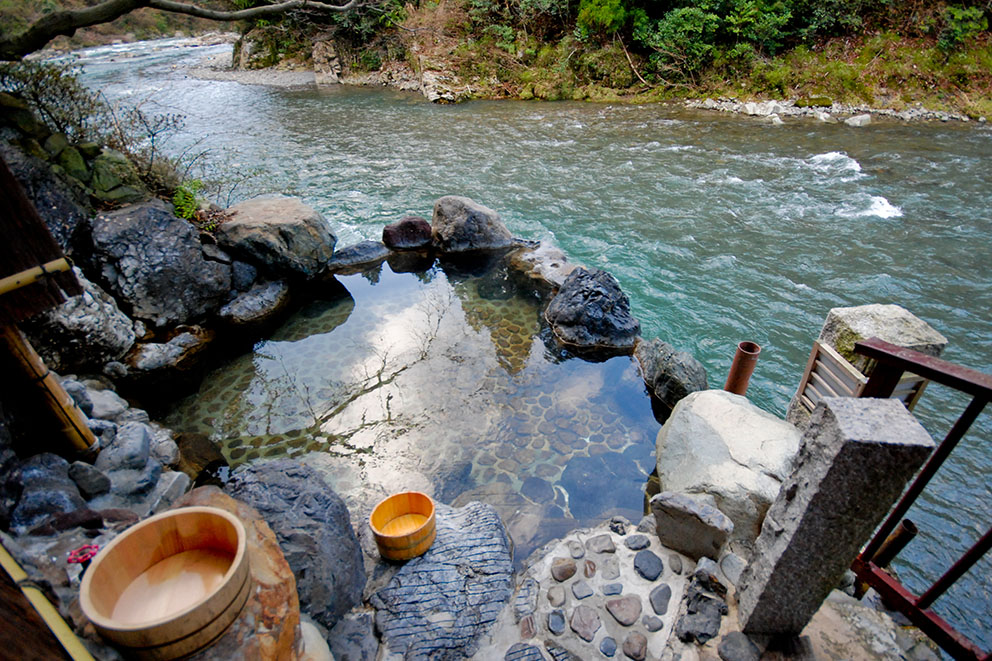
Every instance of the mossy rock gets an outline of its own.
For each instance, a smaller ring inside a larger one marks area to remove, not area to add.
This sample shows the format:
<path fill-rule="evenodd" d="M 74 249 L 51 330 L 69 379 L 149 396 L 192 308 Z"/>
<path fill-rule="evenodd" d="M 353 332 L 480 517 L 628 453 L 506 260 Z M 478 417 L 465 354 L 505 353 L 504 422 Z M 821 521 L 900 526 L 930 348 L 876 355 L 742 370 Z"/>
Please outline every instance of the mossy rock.
<path fill-rule="evenodd" d="M 833 101 L 830 97 L 822 96 L 812 96 L 810 97 L 804 97 L 797 100 L 795 106 L 799 108 L 822 107 L 830 107 L 833 105 Z"/>
<path fill-rule="evenodd" d="M 91 177 L 91 172 L 87 167 L 85 161 L 80 153 L 75 147 L 67 146 L 58 154 L 57 162 L 65 171 L 70 176 L 84 183 L 90 182 Z"/>
<path fill-rule="evenodd" d="M 45 125 L 36 118 L 25 101 L 8 93 L 0 92 L 0 125 L 12 127 L 29 137 L 40 141 L 45 139 L 52 133 Z"/>
<path fill-rule="evenodd" d="M 59 156 L 65 148 L 69 146 L 68 140 L 65 134 L 61 133 L 52 133 L 45 141 L 43 145 L 44 149 L 50 156 L 54 158 Z"/>
<path fill-rule="evenodd" d="M 135 188 L 141 188 L 140 179 L 136 167 L 125 155 L 115 150 L 106 149 L 92 161 L 92 186 L 98 199 L 105 199 L 101 194 L 105 194 L 123 185 Z"/>
<path fill-rule="evenodd" d="M 100 191 L 94 190 L 93 196 L 103 202 L 114 204 L 129 204 L 138 202 L 145 199 L 149 195 L 143 189 L 132 186 L 125 185 L 121 185 L 109 191 Z"/>
<path fill-rule="evenodd" d="M 102 146 L 95 142 L 86 142 L 75 145 L 76 148 L 85 159 L 92 160 L 99 156 L 102 150 Z"/>

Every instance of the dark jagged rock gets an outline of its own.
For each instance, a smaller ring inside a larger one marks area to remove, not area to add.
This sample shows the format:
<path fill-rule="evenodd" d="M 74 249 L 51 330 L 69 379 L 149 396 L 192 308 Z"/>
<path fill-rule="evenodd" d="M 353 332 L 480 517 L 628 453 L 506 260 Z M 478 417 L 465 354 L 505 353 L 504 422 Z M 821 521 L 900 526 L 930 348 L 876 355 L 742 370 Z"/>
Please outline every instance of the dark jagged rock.
<path fill-rule="evenodd" d="M 642 374 L 649 389 L 662 403 L 671 408 L 690 393 L 708 388 L 706 371 L 702 364 L 688 353 L 676 350 L 673 346 L 659 339 L 637 341 L 634 353 L 641 367 Z"/>
<path fill-rule="evenodd" d="M 370 601 L 377 610 L 376 625 L 389 652 L 407 659 L 456 659 L 471 656 L 478 648 L 481 637 L 489 631 L 511 594 L 512 568 L 508 537 L 496 511 L 492 506 L 477 502 L 471 502 L 458 510 L 439 503 L 436 507 L 436 538 L 430 549 L 423 555 L 407 562 L 393 577 L 389 584 L 372 595 Z"/>
<path fill-rule="evenodd" d="M 284 554 L 297 579 L 297 585 L 301 606 L 315 620 L 331 628 L 342 615 L 360 602 L 366 579 L 360 547 L 351 525 L 350 515 L 342 499 L 332 491 L 315 470 L 288 460 L 280 460 L 255 465 L 234 474 L 225 489 L 232 495 L 256 508 L 277 535 Z"/>
<path fill-rule="evenodd" d="M 290 300 L 290 288 L 285 282 L 279 281 L 258 283 L 222 307 L 218 312 L 218 319 L 230 326 L 238 329 L 247 330 L 262 328 L 274 321 L 288 307 Z"/>
<path fill-rule="evenodd" d="M 335 251 L 332 257 L 327 264 L 327 272 L 332 274 L 343 275 L 358 273 L 379 265 L 389 256 L 390 250 L 380 242 L 368 240 Z"/>
<path fill-rule="evenodd" d="M 722 588 L 724 595 L 726 590 L 718 581 L 714 584 L 715 579 L 703 572 L 697 571 L 690 581 L 686 601 L 686 612 L 679 621 L 674 633 L 682 642 L 695 642 L 703 644 L 716 637 L 719 633 L 722 616 L 728 614 L 728 608 L 725 602 L 711 590 Z"/>
<path fill-rule="evenodd" d="M 204 259 L 197 232 L 193 225 L 176 217 L 163 201 L 153 200 L 145 203 L 98 216 L 92 222 L 94 260 L 100 264 L 102 276 L 115 296 L 130 307 L 134 316 L 160 326 L 185 323 L 203 316 L 217 308 L 228 295 L 231 288 L 231 266 Z"/>
<path fill-rule="evenodd" d="M 41 523 L 54 514 L 62 514 L 85 508 L 86 504 L 73 481 L 68 476 L 69 465 L 66 460 L 52 453 L 43 453 L 32 457 L 21 464 L 20 473 L 23 489 L 11 516 L 11 525 L 16 528 L 29 529 Z"/>
<path fill-rule="evenodd" d="M 111 489 L 111 480 L 106 474 L 88 463 L 77 461 L 69 465 L 68 475 L 75 483 L 80 493 L 84 498 L 89 499 L 107 492 Z"/>
<path fill-rule="evenodd" d="M 28 534 L 39 536 L 46 536 L 77 528 L 95 530 L 104 527 L 104 520 L 100 513 L 87 508 L 82 508 L 70 512 L 49 517 L 43 524 L 31 530 Z"/>
<path fill-rule="evenodd" d="M 220 224 L 215 233 L 220 246 L 273 274 L 279 276 L 311 278 L 323 271 L 334 252 L 336 239 L 322 215 L 295 197 L 266 197 L 245 201 L 227 209 L 232 218 Z"/>
<path fill-rule="evenodd" d="M 498 213 L 465 197 L 453 196 L 446 196 L 435 201 L 432 223 L 432 237 L 434 245 L 443 252 L 452 253 L 507 249 L 513 244 L 512 236 L 503 223 Z"/>
<path fill-rule="evenodd" d="M 334 659 L 341 661 L 375 661 L 378 653 L 379 643 L 374 631 L 374 612 L 370 609 L 356 609 L 344 615 L 330 631 L 327 639 Z"/>
<path fill-rule="evenodd" d="M 614 277 L 604 270 L 579 268 L 572 271 L 545 311 L 545 316 L 557 340 L 570 348 L 582 351 L 624 352 L 632 350 L 640 331 L 639 322 L 631 315 L 629 301 Z"/>
<path fill-rule="evenodd" d="M 721 639 L 718 648 L 719 657 L 724 661 L 758 661 L 761 655 L 760 650 L 748 637 L 747 635 L 741 632 L 730 632 Z"/>
<path fill-rule="evenodd" d="M 200 374 L 209 348 L 215 337 L 215 332 L 198 326 L 180 326 L 175 329 L 177 333 L 166 342 L 137 343 L 124 358 L 127 370 L 124 380 L 130 387 L 143 392 L 147 395 L 161 397 L 162 391 L 180 390 L 194 383 Z"/>
<path fill-rule="evenodd" d="M 426 219 L 415 216 L 407 216 L 392 224 L 385 226 L 382 233 L 382 243 L 391 250 L 418 250 L 428 248 L 431 244 L 432 240 L 431 225 Z"/>

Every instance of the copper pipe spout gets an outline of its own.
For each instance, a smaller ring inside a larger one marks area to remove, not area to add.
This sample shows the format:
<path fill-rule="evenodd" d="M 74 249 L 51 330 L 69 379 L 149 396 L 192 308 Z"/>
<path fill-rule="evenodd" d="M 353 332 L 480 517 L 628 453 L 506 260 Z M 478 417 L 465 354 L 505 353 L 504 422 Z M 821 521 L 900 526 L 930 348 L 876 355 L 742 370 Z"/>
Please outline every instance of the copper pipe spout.
<path fill-rule="evenodd" d="M 759 355 L 761 350 L 760 346 L 753 342 L 743 341 L 738 344 L 736 353 L 723 390 L 743 396 L 746 392 Z"/>

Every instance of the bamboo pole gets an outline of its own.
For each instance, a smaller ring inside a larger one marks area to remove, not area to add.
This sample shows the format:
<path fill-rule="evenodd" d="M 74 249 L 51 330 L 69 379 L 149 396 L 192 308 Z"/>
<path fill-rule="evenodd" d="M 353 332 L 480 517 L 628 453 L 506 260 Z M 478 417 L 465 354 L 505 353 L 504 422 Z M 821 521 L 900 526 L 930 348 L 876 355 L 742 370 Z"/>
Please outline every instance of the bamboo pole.
<path fill-rule="evenodd" d="M 64 434 L 75 450 L 86 453 L 97 441 L 87 424 L 86 417 L 47 367 L 20 330 L 15 325 L 0 325 L 0 340 L 8 352 L 22 369 L 26 377 L 33 381 L 47 396 L 49 407 L 59 420 Z"/>
<path fill-rule="evenodd" d="M 68 271 L 72 268 L 67 259 L 63 257 L 0 279 L 0 295 L 7 293 L 33 283 L 50 274 L 58 272 Z"/>

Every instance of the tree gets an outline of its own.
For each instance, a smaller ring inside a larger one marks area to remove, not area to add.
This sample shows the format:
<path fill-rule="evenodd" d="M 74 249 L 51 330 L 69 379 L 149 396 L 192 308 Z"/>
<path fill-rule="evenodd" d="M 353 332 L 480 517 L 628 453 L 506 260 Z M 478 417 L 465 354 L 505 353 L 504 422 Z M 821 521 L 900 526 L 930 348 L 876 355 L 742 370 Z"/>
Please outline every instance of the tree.
<path fill-rule="evenodd" d="M 72 36 L 77 29 L 112 21 L 137 9 L 149 8 L 219 21 L 235 21 L 280 15 L 290 11 L 307 9 L 322 12 L 346 12 L 358 6 L 361 0 L 351 0 L 339 5 L 312 0 L 290 0 L 235 10 L 212 9 L 201 5 L 170 0 L 105 0 L 96 5 L 79 9 L 55 11 L 44 15 L 21 33 L 10 36 L 0 36 L 0 60 L 19 60 L 29 53 L 39 50 L 58 36 Z"/>

